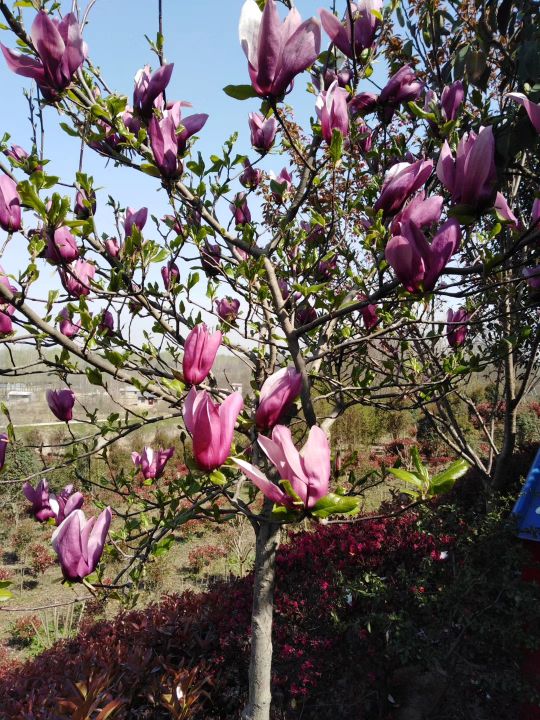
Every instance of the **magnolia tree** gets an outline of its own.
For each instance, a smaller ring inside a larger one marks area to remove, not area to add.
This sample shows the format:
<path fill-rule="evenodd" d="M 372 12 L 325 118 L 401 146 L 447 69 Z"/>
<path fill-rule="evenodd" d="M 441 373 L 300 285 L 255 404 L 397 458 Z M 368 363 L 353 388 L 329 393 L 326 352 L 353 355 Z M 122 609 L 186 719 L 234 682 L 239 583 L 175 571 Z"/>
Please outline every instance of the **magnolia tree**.
<path fill-rule="evenodd" d="M 207 115 L 186 111 L 188 103 L 170 98 L 167 90 L 174 68 L 165 58 L 162 6 L 158 1 L 157 68 L 144 67 L 136 74 L 132 100 L 110 89 L 83 38 L 91 6 L 62 15 L 57 3 L 37 0 L 28 29 L 17 6 L 0 3 L 6 29 L 2 50 L 8 69 L 32 81 L 38 90 L 31 118 L 58 118 L 67 133 L 115 166 L 150 175 L 169 203 L 171 211 L 150 228 L 147 208 L 124 210 L 110 197 L 117 228 L 98 227 L 94 213 L 103 199 L 82 166 L 75 178 L 51 177 L 37 137 L 25 150 L 4 138 L 0 185 L 0 222 L 7 240 L 20 248 L 20 265 L 4 266 L 0 284 L 0 334 L 7 349 L 29 341 L 64 388 L 46 394 L 51 413 L 60 420 L 86 419 L 92 430 L 64 445 L 40 477 L 19 479 L 36 519 L 58 525 L 51 537 L 66 581 L 100 585 L 102 554 L 109 532 L 127 550 L 125 566 L 112 583 L 117 590 L 138 582 L 146 558 L 169 547 L 173 531 L 194 517 L 223 522 L 243 514 L 256 534 L 249 697 L 242 716 L 247 720 L 269 718 L 271 698 L 272 612 L 275 555 L 282 525 L 310 518 L 320 522 L 354 520 L 360 509 L 361 479 L 331 461 L 329 427 L 348 408 L 359 403 L 390 409 L 418 408 L 455 455 L 456 462 L 433 478 L 413 451 L 413 469 L 393 468 L 414 500 L 428 498 L 450 487 L 469 464 L 477 467 L 489 492 L 502 485 L 515 442 L 517 407 L 537 379 L 538 330 L 535 303 L 540 274 L 536 264 L 539 218 L 537 141 L 539 132 L 537 9 L 527 1 L 493 3 L 342 1 L 304 21 L 292 1 L 246 0 L 239 14 L 239 41 L 246 57 L 246 85 L 227 85 L 225 93 L 245 103 L 253 149 L 246 155 L 235 149 L 236 133 L 208 160 L 196 151 L 197 135 L 204 133 Z M 93 455 L 107 460 L 110 447 L 136 430 L 172 418 L 182 420 L 190 471 L 164 488 L 159 482 L 173 449 L 132 447 L 133 470 L 109 466 L 97 484 L 118 499 L 116 505 L 87 520 L 81 492 L 48 488 L 47 473 Z M 502 433 L 464 392 L 473 373 L 496 374 L 497 403 L 504 401 Z M 252 376 L 247 394 L 219 386 L 212 369 L 219 350 L 238 357 Z M 120 410 L 104 418 L 78 401 L 70 385 L 80 373 L 110 394 Z M 152 415 L 137 413 L 114 394 L 117 380 L 158 399 L 167 410 Z M 313 108 L 310 125 L 300 126 L 286 98 L 294 84 L 304 83 Z M 456 415 L 456 398 L 476 414 L 488 451 L 475 449 Z M 57 269 L 57 288 L 41 299 L 33 291 L 40 275 L 50 265 Z M 0 464 L 16 436 L 7 411 L 8 430 L 0 439 Z M 8 375 L 26 373 L 13 359 Z M 264 170 L 271 158 L 279 174 Z"/>

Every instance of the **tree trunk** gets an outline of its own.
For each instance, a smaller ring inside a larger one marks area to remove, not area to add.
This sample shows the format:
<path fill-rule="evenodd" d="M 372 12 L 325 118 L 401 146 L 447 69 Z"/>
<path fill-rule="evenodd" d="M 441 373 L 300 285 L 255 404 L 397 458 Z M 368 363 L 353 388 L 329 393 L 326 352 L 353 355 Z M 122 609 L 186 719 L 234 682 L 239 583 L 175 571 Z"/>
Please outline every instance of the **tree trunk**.
<path fill-rule="evenodd" d="M 513 346 L 509 340 L 504 340 L 507 351 L 504 360 L 504 399 L 505 403 L 504 424 L 504 434 L 502 446 L 496 461 L 495 470 L 493 478 L 493 490 L 502 492 L 507 486 L 511 477 L 510 465 L 516 442 L 517 424 L 516 381 L 516 377 Z M 508 295 L 504 309 L 503 326 L 507 337 L 512 333 L 510 318 L 511 307 Z"/>
<path fill-rule="evenodd" d="M 273 602 L 275 577 L 275 556 L 279 544 L 280 526 L 263 518 L 257 531 L 251 630 L 251 651 L 249 673 L 249 695 L 248 702 L 242 714 L 242 720 L 270 720 L 271 692 Z M 272 503 L 265 500 L 264 515 L 268 516 Z"/>

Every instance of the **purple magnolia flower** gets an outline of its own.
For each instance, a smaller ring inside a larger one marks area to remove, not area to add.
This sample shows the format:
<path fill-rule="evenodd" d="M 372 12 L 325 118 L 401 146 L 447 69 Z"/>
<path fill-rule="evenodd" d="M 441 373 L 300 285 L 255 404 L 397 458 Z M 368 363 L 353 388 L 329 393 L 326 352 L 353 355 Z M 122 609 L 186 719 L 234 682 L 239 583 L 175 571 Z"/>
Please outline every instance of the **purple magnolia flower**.
<path fill-rule="evenodd" d="M 321 130 L 324 140 L 330 145 L 334 129 L 339 131 L 343 137 L 347 137 L 349 132 L 349 121 L 347 105 L 347 91 L 340 87 L 336 79 L 328 90 L 324 90 L 318 95 L 316 103 L 316 112 L 321 124 Z"/>
<path fill-rule="evenodd" d="M 275 140 L 278 128 L 278 122 L 274 116 L 266 118 L 261 114 L 257 112 L 249 113 L 248 120 L 251 136 L 251 142 L 253 147 L 261 153 L 265 153 L 269 151 L 273 145 Z"/>
<path fill-rule="evenodd" d="M 74 213 L 78 219 L 88 219 L 91 215 L 95 214 L 97 205 L 95 192 L 91 191 L 90 196 L 83 189 L 79 189 L 76 194 L 74 209 Z"/>
<path fill-rule="evenodd" d="M 446 122 L 456 119 L 458 115 L 465 96 L 465 90 L 462 82 L 458 80 L 444 88 L 441 95 L 440 102 L 437 95 L 433 90 L 429 90 L 426 94 L 424 108 L 429 111 L 432 107 L 435 111 L 440 110 L 441 117 Z"/>
<path fill-rule="evenodd" d="M 81 507 L 84 502 L 84 495 L 80 492 L 73 493 L 73 484 L 66 485 L 62 491 L 57 495 L 49 492 L 48 484 L 47 480 L 42 479 L 34 489 L 29 482 L 25 482 L 23 486 L 23 492 L 26 497 L 32 504 L 32 513 L 37 520 L 41 522 L 51 519 L 55 519 L 56 525 L 60 525 L 68 515 Z"/>
<path fill-rule="evenodd" d="M 352 28 L 348 9 L 345 13 L 345 24 L 344 26 L 334 14 L 325 9 L 320 10 L 321 23 L 333 44 L 345 55 L 350 58 L 359 58 L 364 49 L 371 48 L 380 20 L 372 11 L 380 13 L 382 6 L 382 0 L 361 0 L 357 3 L 351 3 L 350 5 L 353 22 Z"/>
<path fill-rule="evenodd" d="M 49 503 L 55 515 L 55 520 L 57 525 L 60 525 L 67 516 L 72 512 L 81 508 L 84 502 L 84 495 L 80 492 L 73 493 L 73 485 L 68 483 L 58 495 L 51 493 L 49 497 Z"/>
<path fill-rule="evenodd" d="M 409 201 L 403 209 L 394 218 L 391 225 L 391 230 L 394 235 L 400 235 L 402 225 L 411 222 L 421 229 L 433 225 L 439 221 L 441 215 L 444 198 L 441 196 L 437 195 L 426 198 L 424 190 Z"/>
<path fill-rule="evenodd" d="M 344 88 L 350 84 L 353 74 L 351 70 L 347 67 L 344 67 L 337 72 L 332 69 L 328 69 L 322 74 L 317 71 L 313 73 L 313 83 L 319 92 L 323 90 L 328 90 L 332 83 L 337 80 L 339 87 Z"/>
<path fill-rule="evenodd" d="M 423 89 L 423 85 L 417 78 L 414 71 L 410 65 L 405 65 L 398 70 L 390 79 L 379 95 L 378 100 L 379 106 L 383 107 L 383 118 L 386 123 L 391 121 L 395 110 L 399 105 L 409 101 L 414 101 L 419 97 Z"/>
<path fill-rule="evenodd" d="M 506 199 L 502 193 L 497 192 L 494 203 L 494 207 L 500 219 L 508 224 L 517 230 L 521 224 L 512 211 Z"/>
<path fill-rule="evenodd" d="M 141 233 L 147 221 L 148 212 L 148 208 L 143 207 L 138 210 L 128 207 L 125 212 L 124 225 L 124 229 L 126 237 L 132 236 L 134 226 L 138 228 Z"/>
<path fill-rule="evenodd" d="M 540 133 L 540 104 L 533 103 L 523 93 L 513 92 L 505 96 L 523 106 L 532 124 L 537 132 Z"/>
<path fill-rule="evenodd" d="M 157 167 L 165 178 L 173 178 L 178 174 L 181 168 L 181 162 L 177 159 L 178 147 L 178 142 L 176 132 L 176 125 L 174 119 L 171 114 L 169 114 L 160 121 L 154 116 L 150 119 L 148 130 L 153 157 Z"/>
<path fill-rule="evenodd" d="M 155 100 L 160 96 L 162 96 L 164 91 L 169 84 L 174 66 L 174 64 L 166 64 L 157 69 L 153 74 L 150 74 L 150 67 L 148 64 L 139 70 L 135 76 L 135 82 L 133 96 L 133 107 L 136 112 L 143 117 L 148 118 L 152 115 Z"/>
<path fill-rule="evenodd" d="M 300 225 L 302 229 L 306 232 L 306 243 L 310 245 L 317 245 L 324 240 L 325 236 L 325 231 L 324 227 L 318 224 L 313 225 L 309 222 L 305 221 L 301 221 Z"/>
<path fill-rule="evenodd" d="M 240 192 L 235 195 L 234 201 L 229 206 L 234 218 L 235 225 L 245 225 L 251 223 L 251 213 L 249 209 L 245 192 Z"/>
<path fill-rule="evenodd" d="M 368 304 L 359 309 L 366 329 L 370 330 L 378 324 L 378 316 L 376 306 L 372 304 Z M 368 300 L 367 296 L 361 293 L 357 297 L 358 300 Z"/>
<path fill-rule="evenodd" d="M 15 232 L 21 229 L 21 214 L 20 197 L 17 191 L 17 185 L 9 176 L 4 174 L 0 178 L 0 225 L 6 232 Z"/>
<path fill-rule="evenodd" d="M 335 257 L 328 260 L 324 260 L 320 262 L 317 267 L 317 278 L 325 282 L 329 281 L 333 276 L 337 268 L 337 261 Z"/>
<path fill-rule="evenodd" d="M 198 323 L 191 331 L 185 340 L 183 362 L 183 374 L 185 381 L 193 385 L 201 384 L 211 371 L 216 356 L 222 340 L 222 334 L 219 330 L 210 334 L 207 327 L 204 323 Z"/>
<path fill-rule="evenodd" d="M 71 389 L 64 389 L 60 390 L 48 390 L 46 396 L 47 404 L 52 412 L 60 421 L 69 422 L 73 416 L 73 407 L 76 399 L 75 394 Z"/>
<path fill-rule="evenodd" d="M 5 432 L 0 435 L 0 471 L 4 468 L 7 448 L 9 441 L 8 435 Z"/>
<path fill-rule="evenodd" d="M 118 258 L 120 254 L 121 250 L 121 246 L 119 241 L 115 238 L 109 238 L 104 242 L 104 246 L 106 251 L 110 257 L 114 258 Z"/>
<path fill-rule="evenodd" d="M 378 101 L 378 94 L 363 92 L 352 98 L 348 105 L 351 115 L 358 115 L 363 116 L 370 113 L 376 109 Z"/>
<path fill-rule="evenodd" d="M 71 581 L 80 581 L 95 571 L 101 557 L 112 518 L 112 510 L 108 507 L 100 513 L 97 519 L 93 517 L 87 520 L 82 510 L 77 509 L 70 513 L 54 532 L 52 536 L 52 545 L 59 559 L 64 578 Z"/>
<path fill-rule="evenodd" d="M 278 425 L 273 429 L 271 439 L 260 434 L 257 441 L 262 449 L 276 469 L 280 478 L 289 482 L 293 491 L 297 497 L 292 497 L 266 477 L 259 468 L 241 459 L 233 458 L 233 462 L 238 465 L 244 473 L 261 491 L 265 496 L 275 503 L 294 509 L 299 509 L 299 502 L 307 509 L 313 508 L 319 500 L 328 494 L 331 469 L 331 457 L 329 443 L 323 430 L 315 425 L 310 430 L 307 442 L 300 452 L 295 448 L 289 427 Z"/>
<path fill-rule="evenodd" d="M 10 149 L 4 151 L 5 155 L 11 159 L 18 163 L 24 163 L 29 157 L 29 153 L 25 149 L 18 145 L 12 145 Z"/>
<path fill-rule="evenodd" d="M 13 331 L 13 325 L 12 316 L 15 311 L 15 307 L 9 305 L 0 312 L 0 336 L 3 337 L 10 335 Z"/>
<path fill-rule="evenodd" d="M 431 174 L 433 167 L 433 161 L 420 159 L 412 163 L 398 163 L 391 167 L 386 174 L 380 195 L 374 206 L 375 211 L 382 210 L 385 216 L 394 215 L 399 212 L 408 198 L 426 183 Z"/>
<path fill-rule="evenodd" d="M 362 153 L 369 153 L 372 148 L 373 140 L 371 130 L 367 124 L 360 117 L 355 120 L 356 126 L 356 130 L 357 136 L 356 141 Z"/>
<path fill-rule="evenodd" d="M 25 482 L 22 489 L 25 496 L 32 504 L 32 513 L 38 522 L 43 522 L 56 517 L 55 513 L 50 504 L 50 497 L 47 479 L 40 480 L 35 489 L 32 486 L 29 482 Z"/>
<path fill-rule="evenodd" d="M 1 45 L 2 51 L 10 69 L 17 74 L 34 79 L 46 100 L 53 101 L 69 86 L 75 73 L 85 60 L 88 48 L 82 38 L 79 24 L 73 13 L 66 14 L 61 21 L 51 18 L 45 11 L 38 13 L 31 27 L 30 36 L 38 58 L 20 54 Z"/>
<path fill-rule="evenodd" d="M 240 183 L 245 187 L 249 189 L 256 189 L 259 185 L 262 179 L 262 173 L 260 169 L 254 168 L 247 159 L 244 162 L 244 170 L 239 177 Z"/>
<path fill-rule="evenodd" d="M 530 228 L 537 226 L 540 222 L 540 198 L 535 198 L 532 205 L 530 221 Z"/>
<path fill-rule="evenodd" d="M 161 268 L 161 273 L 165 289 L 168 290 L 174 285 L 178 283 L 180 279 L 180 271 L 177 264 L 172 260 L 167 263 L 167 265 Z"/>
<path fill-rule="evenodd" d="M 180 221 L 173 215 L 166 215 L 162 217 L 162 221 L 166 224 L 168 228 L 172 230 L 179 236 L 184 236 L 185 232 L 184 228 Z"/>
<path fill-rule="evenodd" d="M 258 405 L 255 416 L 256 427 L 261 431 L 265 431 L 274 427 L 300 392 L 302 384 L 302 376 L 292 367 L 285 367 L 267 378 L 261 388 Z"/>
<path fill-rule="evenodd" d="M 145 479 L 159 479 L 163 474 L 167 463 L 174 453 L 174 448 L 170 448 L 166 450 L 162 449 L 155 451 L 150 447 L 144 447 L 143 453 L 132 452 L 132 460 L 135 466 L 140 469 Z"/>
<path fill-rule="evenodd" d="M 96 270 L 95 265 L 79 258 L 78 260 L 65 268 L 60 268 L 60 275 L 61 281 L 66 291 L 69 295 L 78 298 L 89 295 L 91 289 L 90 284 L 94 277 Z"/>
<path fill-rule="evenodd" d="M 269 176 L 271 180 L 272 195 L 276 203 L 282 203 L 286 197 L 290 192 L 292 188 L 292 177 L 286 168 L 283 168 L 277 178 L 271 170 Z"/>
<path fill-rule="evenodd" d="M 533 290 L 540 290 L 540 266 L 533 266 L 535 267 L 524 268 L 522 273 L 526 280 L 529 286 Z"/>
<path fill-rule="evenodd" d="M 109 336 L 114 333 L 115 325 L 114 318 L 112 314 L 109 310 L 104 310 L 101 315 L 100 322 L 98 328 L 98 332 L 105 336 Z"/>
<path fill-rule="evenodd" d="M 451 347 L 456 348 L 460 346 L 465 342 L 468 332 L 467 322 L 469 321 L 469 315 L 464 307 L 463 307 L 454 312 L 452 309 L 448 309 L 447 318 L 447 324 L 448 328 L 447 337 L 448 342 Z"/>
<path fill-rule="evenodd" d="M 180 119 L 177 128 L 181 127 L 182 129 L 177 133 L 178 147 L 178 151 L 181 155 L 186 152 L 189 139 L 203 128 L 209 118 L 208 114 L 200 113 L 196 113 Z"/>
<path fill-rule="evenodd" d="M 76 324 L 73 320 L 73 316 L 70 312 L 67 307 L 63 307 L 58 316 L 62 319 L 59 324 L 59 329 L 62 334 L 71 339 L 77 335 L 81 329 L 80 325 Z"/>
<path fill-rule="evenodd" d="M 51 264 L 59 264 L 70 263 L 76 260 L 79 256 L 79 249 L 75 238 L 67 226 L 64 226 L 47 232 L 47 244 L 42 254 L 43 258 L 47 259 Z"/>
<path fill-rule="evenodd" d="M 295 8 L 290 10 L 283 24 L 280 20 L 275 0 L 268 0 L 262 13 L 254 0 L 246 0 L 242 8 L 239 26 L 239 35 L 242 48 L 248 60 L 248 68 L 253 88 L 258 95 L 264 97 L 280 98 L 292 86 L 295 76 L 302 72 L 314 63 L 320 52 L 321 35 L 319 23 L 313 17 L 302 23 L 300 15 Z"/>
<path fill-rule="evenodd" d="M 419 227 L 410 222 L 402 226 L 402 235 L 394 236 L 387 244 L 385 252 L 386 259 L 407 291 L 413 293 L 432 290 L 450 258 L 459 248 L 461 236 L 460 226 L 457 220 L 451 218 L 441 226 L 430 244 Z"/>
<path fill-rule="evenodd" d="M 206 242 L 201 250 L 201 266 L 209 278 L 210 277 L 215 277 L 220 274 L 221 266 L 221 249 L 219 245 Z"/>
<path fill-rule="evenodd" d="M 469 206 L 475 209 L 480 209 L 491 206 L 495 198 L 497 178 L 494 158 L 495 150 L 495 144 L 492 127 L 481 127 L 477 136 L 473 131 L 463 136 L 458 143 L 455 160 L 446 140 L 441 150 L 436 170 L 438 179 L 451 194 L 453 203 Z"/>
<path fill-rule="evenodd" d="M 15 307 L 1 299 L 0 300 L 0 336 L 5 336 L 10 335 L 13 331 L 13 326 L 12 317 L 15 311 Z M 7 277 L 0 266 L 0 284 L 1 284 L 12 293 L 15 293 L 17 289 L 11 285 Z"/>
<path fill-rule="evenodd" d="M 236 420 L 244 405 L 242 395 L 238 392 L 231 393 L 221 404 L 214 403 L 210 395 L 205 391 L 197 392 L 193 387 L 188 394 L 185 402 L 183 414 L 186 427 L 193 439 L 193 453 L 198 466 L 204 471 L 211 471 L 219 467 L 226 461 L 230 454 Z"/>
<path fill-rule="evenodd" d="M 317 313 L 314 307 L 313 307 L 307 302 L 297 307 L 295 314 L 295 326 L 300 327 L 310 323 L 317 319 Z"/>
<path fill-rule="evenodd" d="M 225 323 L 233 325 L 238 317 L 240 306 L 240 300 L 227 297 L 216 301 L 216 306 L 218 317 Z"/>
<path fill-rule="evenodd" d="M 182 165 L 177 156 L 186 153 L 188 140 L 204 126 L 208 118 L 208 114 L 195 114 L 182 118 L 182 107 L 189 106 L 189 103 L 181 102 L 167 104 L 167 108 L 163 112 L 163 119 L 159 121 L 154 117 L 150 122 L 149 129 L 151 143 L 155 161 L 159 168 L 166 177 L 172 177 L 182 170 Z"/>

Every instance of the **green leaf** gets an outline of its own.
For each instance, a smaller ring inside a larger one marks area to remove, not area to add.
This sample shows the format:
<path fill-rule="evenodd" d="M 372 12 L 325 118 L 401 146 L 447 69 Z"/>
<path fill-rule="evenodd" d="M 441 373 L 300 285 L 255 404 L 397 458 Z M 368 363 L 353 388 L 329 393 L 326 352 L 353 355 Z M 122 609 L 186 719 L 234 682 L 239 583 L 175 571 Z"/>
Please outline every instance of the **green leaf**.
<path fill-rule="evenodd" d="M 360 499 L 355 497 L 343 496 L 332 493 L 330 493 L 319 500 L 311 510 L 311 514 L 316 517 L 323 519 L 335 514 L 353 514 L 359 510 Z"/>
<path fill-rule="evenodd" d="M 435 123 L 436 121 L 436 117 L 434 113 L 425 111 L 425 110 L 412 101 L 408 101 L 408 106 L 411 111 L 415 117 L 418 117 L 424 119 L 429 120 Z"/>
<path fill-rule="evenodd" d="M 287 496 L 289 496 L 293 501 L 294 505 L 298 505 L 299 507 L 303 507 L 303 503 L 301 499 L 292 487 L 290 481 L 282 478 L 279 482 Z"/>
<path fill-rule="evenodd" d="M 424 483 L 414 474 L 401 468 L 389 468 L 389 472 L 399 479 L 405 482 L 409 483 L 413 485 L 421 490 L 424 488 Z"/>
<path fill-rule="evenodd" d="M 168 535 L 161 539 L 152 550 L 152 556 L 159 557 L 167 553 L 170 549 L 174 542 L 174 535 Z"/>
<path fill-rule="evenodd" d="M 271 518 L 276 521 L 284 523 L 285 522 L 293 522 L 298 520 L 298 513 L 284 506 L 274 506 L 271 514 Z"/>
<path fill-rule="evenodd" d="M 459 459 L 453 463 L 445 470 L 433 477 L 430 484 L 430 492 L 433 494 L 439 494 L 449 491 L 453 486 L 456 480 L 463 476 L 469 468 L 469 463 L 463 459 Z"/>
<path fill-rule="evenodd" d="M 8 590 L 4 589 L 0 589 L 0 602 L 4 602 L 12 598 L 13 594 Z"/>
<path fill-rule="evenodd" d="M 209 478 L 212 484 L 219 486 L 223 486 L 227 484 L 227 478 L 220 470 L 215 470 L 210 473 Z"/>
<path fill-rule="evenodd" d="M 429 473 L 426 467 L 422 464 L 419 453 L 418 449 L 415 445 L 411 450 L 411 456 L 414 465 L 417 471 L 418 476 L 426 482 L 430 481 L 429 480 Z"/>
<path fill-rule="evenodd" d="M 251 85 L 228 85 L 222 89 L 227 95 L 235 99 L 240 100 L 244 100 L 258 97 L 257 94 Z"/>
<path fill-rule="evenodd" d="M 95 368 L 87 368 L 86 373 L 88 380 L 92 385 L 103 386 L 103 378 L 101 372 Z"/>
<path fill-rule="evenodd" d="M 140 170 L 146 174 L 150 175 L 154 177 L 159 178 L 161 177 L 160 170 L 159 172 L 158 168 L 151 164 L 147 163 L 141 163 L 140 168 Z"/>
<path fill-rule="evenodd" d="M 335 165 L 341 158 L 343 153 L 343 136 L 341 132 L 337 129 L 333 129 L 332 134 L 332 138 L 329 150 L 332 159 Z"/>

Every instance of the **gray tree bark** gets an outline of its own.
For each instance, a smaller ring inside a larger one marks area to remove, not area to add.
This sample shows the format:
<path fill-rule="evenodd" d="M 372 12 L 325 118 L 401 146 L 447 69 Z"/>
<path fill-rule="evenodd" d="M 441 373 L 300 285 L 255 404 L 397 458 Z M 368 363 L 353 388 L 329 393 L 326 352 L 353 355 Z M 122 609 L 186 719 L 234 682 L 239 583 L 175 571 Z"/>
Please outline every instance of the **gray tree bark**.
<path fill-rule="evenodd" d="M 249 674 L 249 693 L 248 702 L 242 713 L 242 720 L 270 720 L 271 695 L 272 640 L 273 605 L 275 578 L 275 562 L 276 552 L 279 545 L 280 526 L 264 518 L 260 523 L 257 531 L 251 630 L 251 650 Z M 272 506 L 266 499 L 263 514 L 267 517 Z"/>

